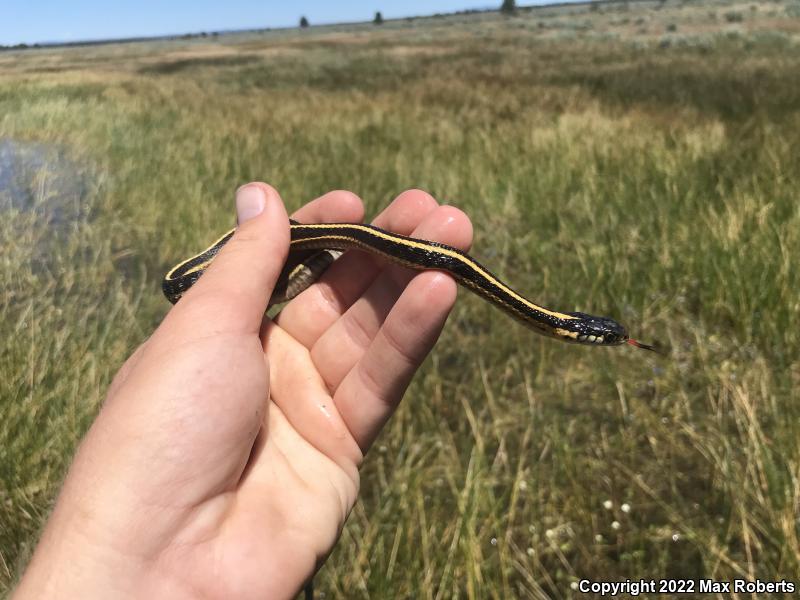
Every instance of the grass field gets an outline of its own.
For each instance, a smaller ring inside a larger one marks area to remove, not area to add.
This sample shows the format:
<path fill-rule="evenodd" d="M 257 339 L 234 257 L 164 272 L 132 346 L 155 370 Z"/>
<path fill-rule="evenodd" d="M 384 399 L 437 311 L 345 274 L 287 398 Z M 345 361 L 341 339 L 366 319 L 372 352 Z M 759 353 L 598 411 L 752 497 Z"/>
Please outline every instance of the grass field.
<path fill-rule="evenodd" d="M 466 293 L 462 295 L 440 343 L 362 468 L 362 495 L 336 549 L 316 579 L 320 597 L 393 598 L 570 598 L 576 580 L 679 577 L 790 579 L 800 573 L 800 310 L 800 1 L 682 2 L 669 1 L 530 10 L 510 19 L 488 14 L 178 40 L 0 53 L 0 139 L 54 150 L 80 184 L 65 189 L 42 173 L 26 184 L 24 198 L 0 200 L 0 591 L 9 589 L 28 557 L 75 446 L 93 418 L 113 373 L 167 312 L 158 282 L 171 263 L 204 246 L 233 221 L 232 192 L 238 184 L 255 178 L 273 183 L 292 208 L 333 188 L 354 190 L 374 214 L 404 188 L 420 187 L 470 213 L 476 228 L 475 256 L 548 307 L 617 316 L 642 340 L 658 340 L 671 350 L 665 359 L 629 348 L 594 349 L 564 345 L 535 335 Z"/>

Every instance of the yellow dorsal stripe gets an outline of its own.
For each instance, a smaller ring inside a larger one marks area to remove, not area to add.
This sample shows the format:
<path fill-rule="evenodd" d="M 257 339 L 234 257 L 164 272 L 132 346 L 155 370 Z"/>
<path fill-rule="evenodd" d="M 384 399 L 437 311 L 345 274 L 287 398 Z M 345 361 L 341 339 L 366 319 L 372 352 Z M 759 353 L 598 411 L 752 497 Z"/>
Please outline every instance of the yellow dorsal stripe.
<path fill-rule="evenodd" d="M 400 257 L 389 254 L 346 235 L 347 230 L 360 231 L 370 236 L 394 243 L 444 255 L 457 260 L 489 281 L 508 296 L 518 301 L 530 309 L 555 318 L 566 320 L 577 320 L 578 317 L 547 309 L 532 302 L 517 293 L 465 254 L 450 248 L 437 246 L 418 239 L 405 238 L 380 229 L 358 224 L 339 223 L 335 224 L 298 224 L 292 223 L 290 228 L 322 229 L 319 237 L 293 241 L 292 244 L 319 241 L 326 239 L 345 241 L 369 251 L 374 251 L 398 262 L 409 264 Z M 176 272 L 187 264 L 209 253 L 220 245 L 234 230 L 229 230 L 203 251 L 185 260 L 173 267 L 165 277 L 167 281 L 174 280 Z M 178 277 L 183 277 L 204 270 L 212 262 L 213 257 L 190 268 Z"/>
<path fill-rule="evenodd" d="M 508 295 L 514 298 L 531 309 L 556 318 L 567 320 L 577 320 L 577 317 L 544 308 L 533 303 L 517 293 L 495 277 L 467 256 L 453 249 L 433 245 L 417 239 L 412 239 L 396 236 L 386 231 L 358 224 L 298 224 L 291 227 L 328 230 L 319 237 L 348 240 L 348 236 L 338 233 L 343 229 L 348 229 L 362 231 L 372 236 L 403 245 L 409 246 L 445 255 L 458 260 L 488 280 Z"/>

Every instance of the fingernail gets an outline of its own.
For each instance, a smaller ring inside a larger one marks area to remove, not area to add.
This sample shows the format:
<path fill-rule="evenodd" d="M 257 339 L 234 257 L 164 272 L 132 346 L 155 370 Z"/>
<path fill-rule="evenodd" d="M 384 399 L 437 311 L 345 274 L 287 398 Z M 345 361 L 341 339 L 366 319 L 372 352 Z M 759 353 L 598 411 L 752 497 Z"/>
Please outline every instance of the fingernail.
<path fill-rule="evenodd" d="M 239 188 L 236 193 L 236 206 L 238 223 L 241 224 L 250 219 L 260 214 L 264 211 L 266 200 L 265 195 L 260 186 L 254 185 L 246 185 Z"/>

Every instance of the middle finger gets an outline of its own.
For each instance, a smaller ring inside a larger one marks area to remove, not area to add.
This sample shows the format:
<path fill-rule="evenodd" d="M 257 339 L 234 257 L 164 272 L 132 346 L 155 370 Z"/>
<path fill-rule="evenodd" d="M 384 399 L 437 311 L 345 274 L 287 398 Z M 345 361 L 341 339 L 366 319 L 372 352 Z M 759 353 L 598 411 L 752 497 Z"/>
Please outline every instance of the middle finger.
<path fill-rule="evenodd" d="M 316 283 L 304 291 L 285 306 L 275 320 L 277 324 L 298 341 L 310 349 L 320 337 L 364 292 L 373 282 L 386 264 L 365 252 L 348 252 L 332 264 Z M 432 196 L 421 190 L 408 190 L 400 195 L 374 219 L 373 224 L 384 229 L 408 236 L 438 204 Z"/>
<path fill-rule="evenodd" d="M 418 273 L 407 268 L 391 265 L 376 277 L 370 286 L 356 302 L 334 323 L 321 335 L 311 349 L 311 357 L 330 391 L 334 392 L 346 375 L 361 358 L 380 328 L 395 303 L 408 284 Z M 457 208 L 450 206 L 440 206 L 427 215 L 413 233 L 414 237 L 440 242 L 465 250 L 469 248 L 472 238 L 472 226 L 467 216 Z"/>

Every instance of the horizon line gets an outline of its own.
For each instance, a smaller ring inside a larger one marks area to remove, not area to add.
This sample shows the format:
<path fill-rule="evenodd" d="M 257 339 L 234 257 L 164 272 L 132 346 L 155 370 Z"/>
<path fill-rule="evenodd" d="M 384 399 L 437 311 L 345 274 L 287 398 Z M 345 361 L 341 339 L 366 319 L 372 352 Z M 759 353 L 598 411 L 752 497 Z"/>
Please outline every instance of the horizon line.
<path fill-rule="evenodd" d="M 234 29 L 199 31 L 135 36 L 116 38 L 90 38 L 69 41 L 61 40 L 38 41 L 29 43 L 25 42 L 9 45 L 0 44 L 0 51 L 83 46 L 101 45 L 121 43 L 135 43 L 149 41 L 188 39 L 199 37 L 215 37 L 247 33 L 300 29 L 300 25 L 277 25 L 261 27 Z M 650 2 L 658 0 L 558 0 L 539 4 L 528 4 L 515 7 L 519 10 L 528 12 L 537 9 L 553 8 L 585 4 L 613 4 L 629 2 Z M 500 12 L 500 8 L 485 7 L 481 8 L 464 9 L 451 12 L 401 16 L 388 18 L 384 18 L 383 23 L 387 23 L 412 19 L 429 19 L 468 14 L 481 13 Z M 357 21 L 323 22 L 315 24 L 309 23 L 307 29 L 327 27 L 371 24 L 371 20 Z"/>

